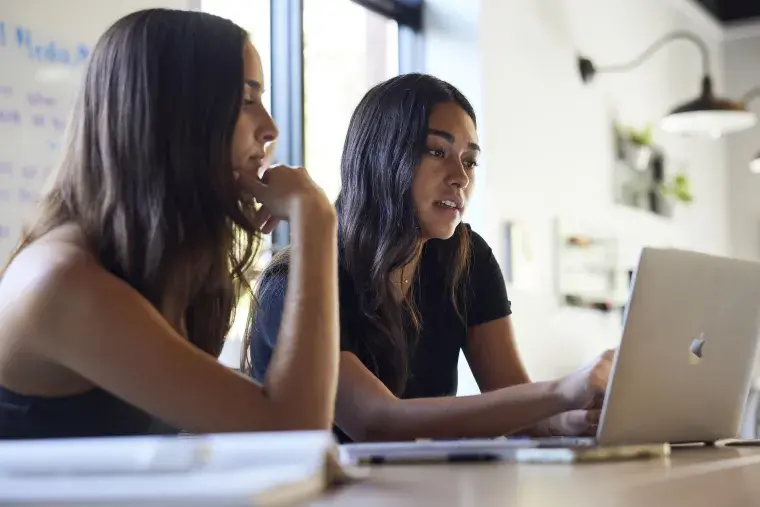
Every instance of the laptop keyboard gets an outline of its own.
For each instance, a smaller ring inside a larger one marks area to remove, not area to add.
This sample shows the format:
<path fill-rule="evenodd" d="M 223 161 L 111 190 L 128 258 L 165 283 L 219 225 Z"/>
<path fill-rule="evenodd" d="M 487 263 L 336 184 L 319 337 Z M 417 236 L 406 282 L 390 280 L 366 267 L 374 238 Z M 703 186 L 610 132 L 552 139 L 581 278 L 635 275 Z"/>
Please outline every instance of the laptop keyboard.
<path fill-rule="evenodd" d="M 555 437 L 549 437 L 532 439 L 538 442 L 540 447 L 592 447 L 596 445 L 596 439 L 592 437 L 578 437 L 559 436 Z"/>

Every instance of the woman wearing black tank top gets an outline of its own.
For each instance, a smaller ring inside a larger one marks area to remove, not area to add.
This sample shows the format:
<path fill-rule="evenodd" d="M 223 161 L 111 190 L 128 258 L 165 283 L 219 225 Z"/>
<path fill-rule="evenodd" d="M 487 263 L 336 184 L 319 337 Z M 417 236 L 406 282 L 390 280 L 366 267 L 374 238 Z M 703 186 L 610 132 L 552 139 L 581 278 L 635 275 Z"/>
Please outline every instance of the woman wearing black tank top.
<path fill-rule="evenodd" d="M 487 437 L 514 433 L 579 435 L 594 432 L 599 398 L 606 388 L 612 351 L 603 352 L 593 363 L 557 381 L 531 382 L 516 350 L 510 318 L 511 308 L 499 266 L 486 242 L 461 221 L 471 194 L 480 150 L 473 107 L 454 86 L 428 75 L 410 74 L 392 78 L 368 91 L 351 118 L 342 160 L 340 193 L 336 203 L 339 225 L 341 346 L 339 386 L 336 404 L 336 432 L 342 440 L 401 440 L 422 438 Z M 288 277 L 292 275 L 294 251 L 285 252 L 268 267 L 261 279 L 250 348 L 253 377 L 262 379 L 271 372 Z M 458 358 L 463 350 L 483 394 L 456 398 Z"/>
<path fill-rule="evenodd" d="M 132 13 L 113 24 L 96 44 L 69 127 L 68 142 L 53 183 L 0 278 L 0 439 L 141 434 L 148 432 L 154 417 L 173 428 L 194 432 L 211 432 L 329 428 L 332 419 L 337 378 L 338 338 L 336 220 L 334 209 L 302 168 L 268 167 L 266 154 L 278 132 L 260 99 L 265 85 L 259 56 L 243 30 L 231 22 L 205 13 L 156 9 Z M 243 276 L 255 253 L 260 233 L 269 233 L 280 219 L 291 222 L 293 260 L 280 340 L 269 375 L 261 386 L 217 362 L 238 296 L 249 288 Z"/>

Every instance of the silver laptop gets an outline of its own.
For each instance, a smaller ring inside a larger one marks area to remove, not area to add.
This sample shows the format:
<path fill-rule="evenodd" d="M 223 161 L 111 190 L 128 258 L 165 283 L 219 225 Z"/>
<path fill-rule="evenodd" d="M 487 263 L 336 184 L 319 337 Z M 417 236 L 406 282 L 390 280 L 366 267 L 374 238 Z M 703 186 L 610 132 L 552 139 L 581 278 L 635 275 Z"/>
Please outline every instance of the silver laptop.
<path fill-rule="evenodd" d="M 629 446 L 665 443 L 710 442 L 737 437 L 749 391 L 757 352 L 760 327 L 760 263 L 736 260 L 679 250 L 644 248 L 633 278 L 633 286 L 625 312 L 623 336 L 614 360 L 596 438 L 561 437 L 472 440 L 454 446 L 450 443 L 400 444 L 390 448 L 369 444 L 343 445 L 345 456 L 355 461 L 381 455 L 382 459 L 403 460 L 412 457 L 472 459 L 479 456 L 506 458 L 521 448 L 609 446 Z"/>
<path fill-rule="evenodd" d="M 709 442 L 737 436 L 750 387 L 757 353 L 760 324 L 760 263 L 732 259 L 679 250 L 644 248 L 633 281 L 633 287 L 625 313 L 623 336 L 614 360 L 596 439 L 598 445 L 611 445 L 668 442 Z"/>

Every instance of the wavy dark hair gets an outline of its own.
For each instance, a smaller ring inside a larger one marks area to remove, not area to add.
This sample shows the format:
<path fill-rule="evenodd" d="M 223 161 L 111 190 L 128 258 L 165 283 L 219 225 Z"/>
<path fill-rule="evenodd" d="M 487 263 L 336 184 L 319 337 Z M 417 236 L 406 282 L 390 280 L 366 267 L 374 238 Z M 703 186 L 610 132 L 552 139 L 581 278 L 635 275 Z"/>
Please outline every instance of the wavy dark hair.
<path fill-rule="evenodd" d="M 116 21 L 99 39 L 88 62 L 84 82 L 71 115 L 62 160 L 48 191 L 42 197 L 36 219 L 24 232 L 11 260 L 29 244 L 60 225 L 72 223 L 80 227 L 103 267 L 132 286 L 160 310 L 167 294 L 184 310 L 189 341 L 214 356 L 219 356 L 241 291 L 250 290 L 243 274 L 250 263 L 260 242 L 234 184 L 232 164 L 232 138 L 243 100 L 245 31 L 230 21 L 206 13 L 163 9 L 138 10 Z"/>
<path fill-rule="evenodd" d="M 412 300 L 396 300 L 390 273 L 410 262 L 420 246 L 419 226 L 412 195 L 413 178 L 424 154 L 430 114 L 438 104 L 455 102 L 476 122 L 474 110 L 463 94 L 450 84 L 429 75 L 412 73 L 399 76 L 378 84 L 367 92 L 353 113 L 344 146 L 341 167 L 341 188 L 336 204 L 339 223 L 339 249 L 341 266 L 348 275 L 358 295 L 359 310 L 367 325 L 367 333 L 360 337 L 363 358 L 378 377 L 397 394 L 403 393 L 409 376 L 408 356 L 415 344 L 421 325 Z M 460 316 L 464 319 L 462 284 L 468 272 L 469 260 L 469 231 L 460 223 L 452 240 L 442 242 L 439 250 L 450 296 Z M 282 264 L 287 263 L 288 253 L 286 249 L 272 262 L 263 275 L 257 291 L 257 298 L 265 298 L 273 288 L 268 279 L 271 274 L 282 273 Z M 349 303 L 341 297 L 341 306 Z"/>

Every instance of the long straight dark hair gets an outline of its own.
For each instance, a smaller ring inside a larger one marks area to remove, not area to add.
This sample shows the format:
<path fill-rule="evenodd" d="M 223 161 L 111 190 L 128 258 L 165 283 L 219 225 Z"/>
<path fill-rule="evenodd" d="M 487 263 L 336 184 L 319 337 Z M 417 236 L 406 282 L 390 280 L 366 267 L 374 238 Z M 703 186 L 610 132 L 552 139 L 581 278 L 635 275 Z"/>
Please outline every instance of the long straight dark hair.
<path fill-rule="evenodd" d="M 232 171 L 232 140 L 243 97 L 243 53 L 248 34 L 234 23 L 207 13 L 159 9 L 137 11 L 116 21 L 100 38 L 92 53 L 68 129 L 66 146 L 51 188 L 43 195 L 36 220 L 25 230 L 12 258 L 34 241 L 60 225 L 72 223 L 80 227 L 103 267 L 131 285 L 159 309 L 168 294 L 184 311 L 189 340 L 204 351 L 219 356 L 240 291 L 250 290 L 243 274 L 254 255 L 259 241 L 236 191 Z"/>
<path fill-rule="evenodd" d="M 399 395 L 404 391 L 409 374 L 408 360 L 410 349 L 414 347 L 421 325 L 412 299 L 396 300 L 390 273 L 408 263 L 414 256 L 420 244 L 419 226 L 412 195 L 412 185 L 416 170 L 424 154 L 430 115 L 437 104 L 456 102 L 476 124 L 475 111 L 463 94 L 452 85 L 430 75 L 406 74 L 388 80 L 372 88 L 360 102 L 352 117 L 344 147 L 341 169 L 341 190 L 336 202 L 339 224 L 341 259 L 359 295 L 360 310 L 374 331 L 366 335 L 366 350 L 378 375 Z M 452 302 L 463 319 L 461 285 L 468 270 L 469 254 L 469 235 L 466 227 L 460 223 L 453 239 L 442 244 L 439 258 Z M 380 371 L 384 364 L 388 371 Z"/>
<path fill-rule="evenodd" d="M 366 332 L 350 341 L 360 340 L 363 359 L 378 377 L 397 394 L 403 394 L 409 375 L 409 348 L 414 347 L 421 325 L 412 300 L 397 301 L 390 273 L 407 264 L 420 246 L 419 226 L 412 196 L 412 184 L 416 170 L 424 153 L 430 115 L 438 104 L 455 102 L 476 122 L 475 113 L 469 101 L 452 85 L 427 74 L 405 74 L 380 83 L 367 92 L 353 113 L 344 146 L 341 167 L 341 188 L 336 204 L 339 223 L 339 247 L 341 264 L 358 294 L 358 308 L 367 325 Z M 464 319 L 462 283 L 468 271 L 469 255 L 469 233 L 466 227 L 460 223 L 452 240 L 441 243 L 439 263 L 444 267 L 448 292 L 460 316 Z M 288 257 L 287 249 L 273 261 L 263 275 L 257 291 L 258 299 L 267 297 L 275 284 L 268 283 L 271 275 L 280 272 Z M 341 305 L 354 304 L 341 297 Z"/>

